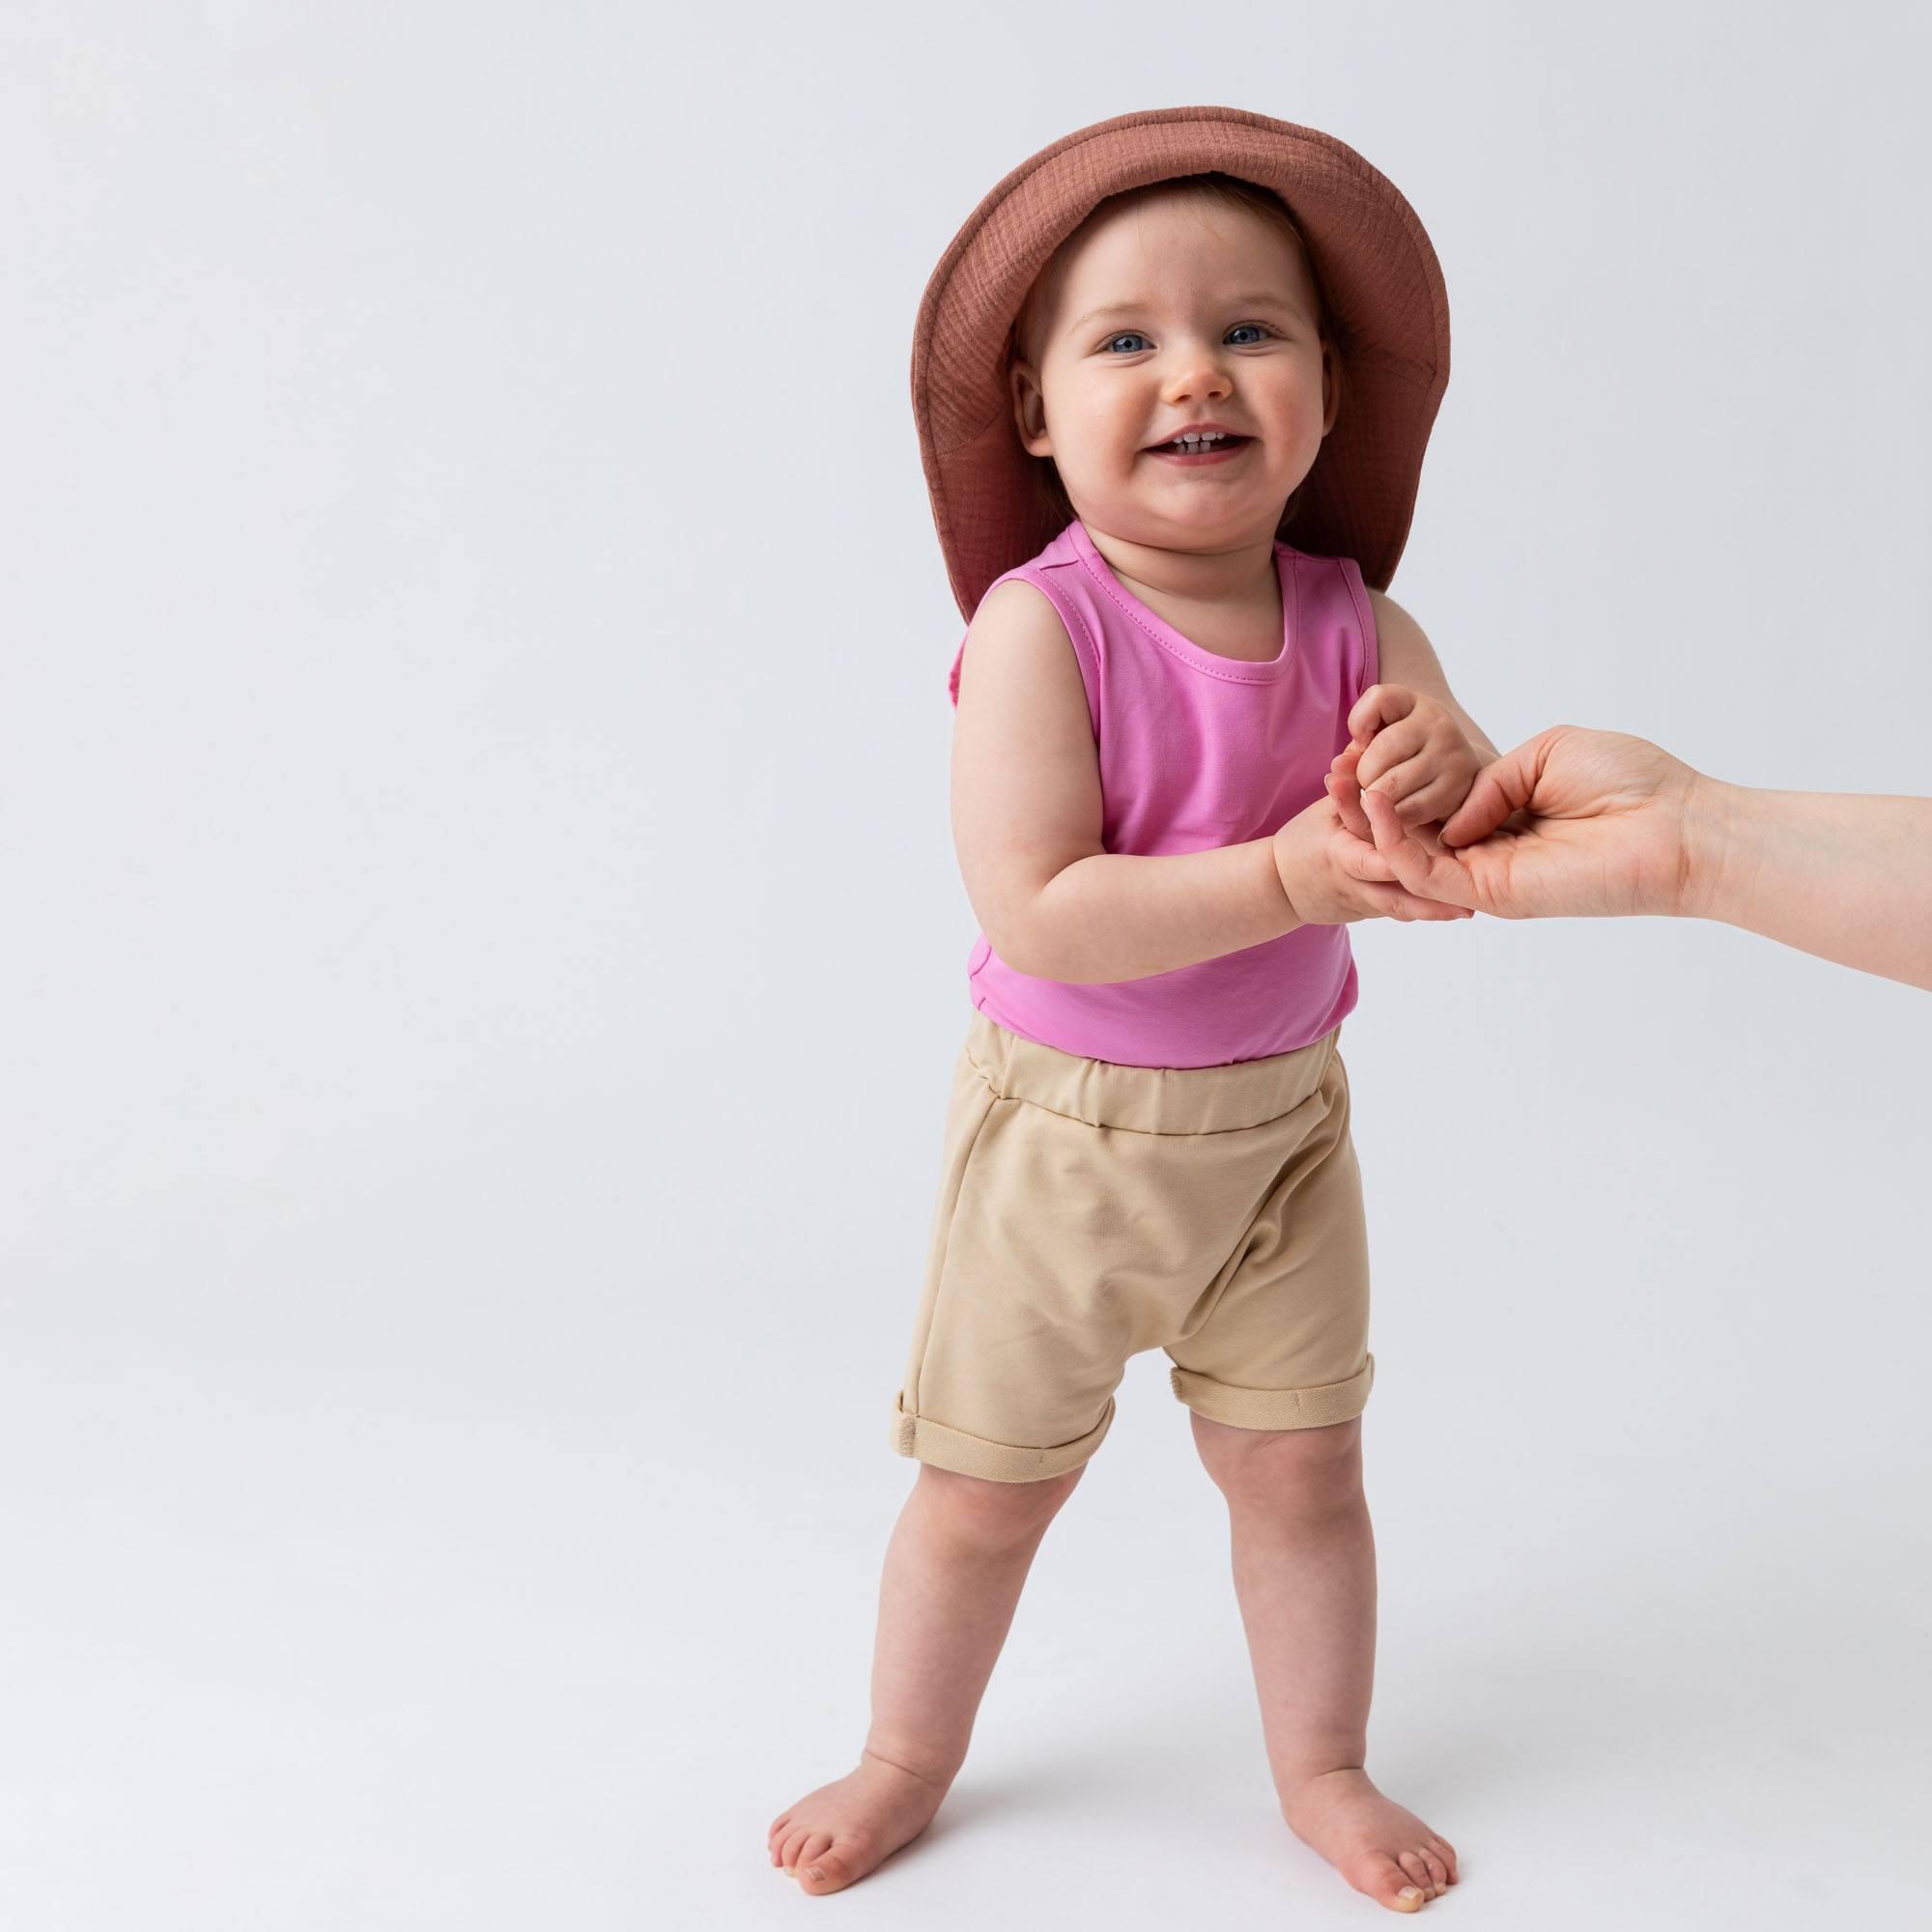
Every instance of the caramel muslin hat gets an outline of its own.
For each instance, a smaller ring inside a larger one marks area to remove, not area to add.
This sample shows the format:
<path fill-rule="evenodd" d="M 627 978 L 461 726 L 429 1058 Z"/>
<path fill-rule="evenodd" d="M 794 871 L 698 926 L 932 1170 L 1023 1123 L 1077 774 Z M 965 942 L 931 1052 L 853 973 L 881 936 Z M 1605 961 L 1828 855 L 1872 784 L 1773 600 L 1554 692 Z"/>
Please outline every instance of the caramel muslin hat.
<path fill-rule="evenodd" d="M 1013 169 L 985 195 L 949 245 L 926 284 L 915 325 L 911 373 L 913 410 L 936 528 L 956 603 L 969 624 L 987 586 L 1058 536 L 1035 486 L 1034 464 L 1014 429 L 1003 364 L 1010 327 L 1028 289 L 1058 246 L 1105 197 L 1152 182 L 1208 171 L 1225 172 L 1279 193 L 1305 242 L 1329 313 L 1340 327 L 1347 384 L 1341 412 L 1301 489 L 1293 525 L 1296 549 L 1355 558 L 1366 583 L 1385 590 L 1405 547 L 1429 434 L 1449 376 L 1449 321 L 1444 281 L 1426 230 L 1399 189 L 1352 149 L 1321 131 L 1227 106 L 1190 106 L 1125 113 L 1063 136 Z"/>

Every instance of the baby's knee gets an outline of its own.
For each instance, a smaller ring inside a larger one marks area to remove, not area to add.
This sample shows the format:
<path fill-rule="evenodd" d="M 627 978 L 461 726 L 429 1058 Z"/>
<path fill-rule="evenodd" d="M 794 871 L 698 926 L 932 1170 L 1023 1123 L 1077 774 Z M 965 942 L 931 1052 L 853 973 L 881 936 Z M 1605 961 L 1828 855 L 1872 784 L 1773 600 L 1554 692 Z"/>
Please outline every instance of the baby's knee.
<path fill-rule="evenodd" d="M 1015 1540 L 1036 1532 L 1051 1520 L 1084 1472 L 1084 1463 L 1061 1475 L 1025 1481 L 1001 1481 L 958 1473 L 922 1463 L 919 1482 L 956 1530 L 989 1542 Z"/>
<path fill-rule="evenodd" d="M 1251 1430 L 1214 1422 L 1196 1411 L 1192 1419 L 1197 1447 L 1208 1474 L 1232 1503 L 1264 1502 L 1316 1512 L 1351 1505 L 1361 1498 L 1360 1417 L 1326 1426 L 1285 1430 Z"/>

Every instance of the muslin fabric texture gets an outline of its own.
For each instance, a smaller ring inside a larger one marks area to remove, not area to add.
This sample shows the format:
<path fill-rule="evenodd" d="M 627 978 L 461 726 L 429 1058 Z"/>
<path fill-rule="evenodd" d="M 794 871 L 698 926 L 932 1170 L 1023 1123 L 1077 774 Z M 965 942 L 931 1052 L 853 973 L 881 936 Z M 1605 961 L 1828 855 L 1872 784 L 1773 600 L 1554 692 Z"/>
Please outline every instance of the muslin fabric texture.
<path fill-rule="evenodd" d="M 1283 200 L 1306 246 L 1345 366 L 1345 403 L 1279 535 L 1313 554 L 1354 557 L 1367 583 L 1387 590 L 1406 540 L 1428 440 L 1450 375 L 1450 324 L 1444 277 L 1421 219 L 1394 184 L 1349 145 L 1321 130 L 1242 109 L 1208 104 L 1127 112 L 1064 135 L 1006 173 L 965 219 L 929 275 L 914 324 L 910 373 L 911 403 L 936 534 L 958 610 L 969 622 L 987 587 L 1006 570 L 1038 552 L 1055 532 L 1036 483 L 1037 460 L 1017 440 L 1004 363 L 1009 332 L 1028 289 L 1063 241 L 1109 195 L 1163 180 L 1204 172 L 1224 172 L 1272 190 Z"/>

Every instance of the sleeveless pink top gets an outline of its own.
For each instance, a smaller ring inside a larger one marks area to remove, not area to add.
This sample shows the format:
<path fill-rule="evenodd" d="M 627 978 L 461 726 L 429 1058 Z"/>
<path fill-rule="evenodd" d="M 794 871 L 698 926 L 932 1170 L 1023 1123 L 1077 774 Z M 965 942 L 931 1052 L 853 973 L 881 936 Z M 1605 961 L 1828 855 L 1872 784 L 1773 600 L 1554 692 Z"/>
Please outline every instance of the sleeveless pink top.
<path fill-rule="evenodd" d="M 1285 626 L 1279 656 L 1262 663 L 1234 660 L 1200 648 L 1122 585 L 1077 518 L 1037 556 L 1003 575 L 1033 582 L 1057 608 L 1079 665 L 1097 752 L 1103 801 L 1102 841 L 1107 852 L 1153 855 L 1190 852 L 1266 837 L 1322 794 L 1326 767 L 1349 741 L 1348 711 L 1378 675 L 1374 619 L 1357 562 L 1274 545 Z M 1077 1056 L 1144 1066 L 1189 1067 L 1230 1064 L 1289 1051 L 1323 1037 L 1355 1007 L 1358 986 L 1346 924 L 1307 924 L 1266 943 L 1149 977 L 1107 983 L 1063 982 L 1015 972 L 977 934 L 967 962 L 971 1004 L 1009 1032 Z M 956 707 L 963 639 L 948 679 Z"/>

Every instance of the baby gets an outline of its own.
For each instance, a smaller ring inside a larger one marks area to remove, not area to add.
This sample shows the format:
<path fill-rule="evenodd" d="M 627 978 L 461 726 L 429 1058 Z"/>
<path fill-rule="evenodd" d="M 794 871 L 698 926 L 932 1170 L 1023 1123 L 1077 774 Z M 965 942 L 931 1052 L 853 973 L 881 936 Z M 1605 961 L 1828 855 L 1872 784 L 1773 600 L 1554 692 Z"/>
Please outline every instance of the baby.
<path fill-rule="evenodd" d="M 1126 1357 L 1162 1347 L 1204 1463 L 1230 1508 L 1234 1573 L 1283 1818 L 1354 1888 L 1395 1911 L 1416 1911 L 1459 1879 L 1455 1847 L 1374 1783 L 1365 1768 L 1378 1589 L 1358 1435 L 1371 1385 L 1367 1248 L 1338 1029 L 1357 997 L 1349 923 L 1463 916 L 1403 891 L 1372 839 L 1359 790 L 1383 792 L 1411 826 L 1449 817 L 1496 751 L 1455 701 L 1423 630 L 1382 592 L 1406 532 L 1424 444 L 1447 374 L 1447 306 L 1427 237 L 1394 186 L 1330 136 L 1233 109 L 1186 108 L 1122 116 L 1060 141 L 999 184 L 955 241 L 925 293 L 914 360 L 915 406 L 942 544 L 969 630 L 953 664 L 952 826 L 965 888 L 981 926 L 968 963 L 973 1016 L 952 1074 L 938 1210 L 891 1442 L 921 1465 L 885 1556 L 867 1733 L 857 1769 L 797 1801 L 770 1826 L 769 1860 L 814 1894 L 851 1886 L 923 1829 L 952 1783 L 1037 1547 L 1109 1427 Z"/>

